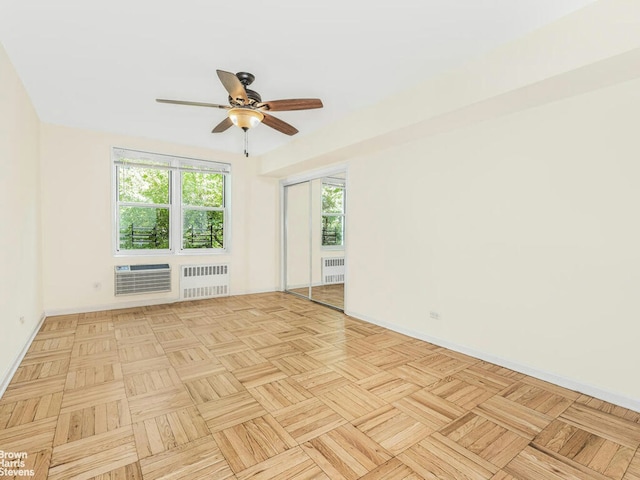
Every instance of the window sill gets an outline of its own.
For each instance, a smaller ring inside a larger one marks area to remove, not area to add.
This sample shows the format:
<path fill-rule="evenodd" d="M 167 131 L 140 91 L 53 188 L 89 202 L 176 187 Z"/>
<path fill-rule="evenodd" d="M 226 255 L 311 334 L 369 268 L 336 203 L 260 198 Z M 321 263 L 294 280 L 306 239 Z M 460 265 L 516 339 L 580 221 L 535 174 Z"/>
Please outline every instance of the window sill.
<path fill-rule="evenodd" d="M 344 245 L 339 245 L 341 246 L 321 246 L 321 250 L 324 251 L 344 251 Z"/>
<path fill-rule="evenodd" d="M 116 258 L 130 258 L 159 257 L 199 256 L 208 255 L 222 255 L 229 254 L 229 249 L 194 249 L 192 250 L 182 250 L 174 252 L 169 250 L 145 251 L 122 251 L 114 252 L 113 256 Z"/>

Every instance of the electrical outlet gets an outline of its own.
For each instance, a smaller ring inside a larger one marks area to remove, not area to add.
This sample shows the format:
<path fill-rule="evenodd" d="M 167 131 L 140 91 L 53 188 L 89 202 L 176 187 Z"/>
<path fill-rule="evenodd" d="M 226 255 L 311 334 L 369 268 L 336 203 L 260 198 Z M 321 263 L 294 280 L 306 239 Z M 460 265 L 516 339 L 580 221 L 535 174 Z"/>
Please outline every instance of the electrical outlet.
<path fill-rule="evenodd" d="M 430 318 L 437 320 L 441 319 L 441 314 L 438 312 L 433 310 L 431 311 L 430 312 Z"/>
<path fill-rule="evenodd" d="M 21 324 L 24 324 L 25 320 L 25 317 L 24 316 L 20 316 L 19 320 Z"/>

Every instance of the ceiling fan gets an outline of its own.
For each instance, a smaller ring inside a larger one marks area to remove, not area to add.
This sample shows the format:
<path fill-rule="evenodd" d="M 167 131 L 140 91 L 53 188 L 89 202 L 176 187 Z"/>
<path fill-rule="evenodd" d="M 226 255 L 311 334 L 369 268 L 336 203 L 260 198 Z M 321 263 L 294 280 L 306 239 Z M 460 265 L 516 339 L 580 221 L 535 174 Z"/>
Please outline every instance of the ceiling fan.
<path fill-rule="evenodd" d="M 228 99 L 230 105 L 224 105 L 200 102 L 164 99 L 155 99 L 160 103 L 165 103 L 216 108 L 228 110 L 227 117 L 223 120 L 213 129 L 211 133 L 220 133 L 225 131 L 233 125 L 238 127 L 245 131 L 245 156 L 248 156 L 247 135 L 248 130 L 262 123 L 286 135 L 294 135 L 299 132 L 295 127 L 267 113 L 273 111 L 287 111 L 323 108 L 322 100 L 316 98 L 275 100 L 263 102 L 259 93 L 247 88 L 256 79 L 253 74 L 245 72 L 232 73 L 217 69 L 217 74 L 221 82 L 229 94 Z"/>

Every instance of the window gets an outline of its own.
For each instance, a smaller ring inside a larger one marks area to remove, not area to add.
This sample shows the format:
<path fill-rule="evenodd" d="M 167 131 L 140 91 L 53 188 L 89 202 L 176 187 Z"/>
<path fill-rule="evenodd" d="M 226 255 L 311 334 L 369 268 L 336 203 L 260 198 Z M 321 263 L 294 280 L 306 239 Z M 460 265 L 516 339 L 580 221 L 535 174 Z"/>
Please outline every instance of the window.
<path fill-rule="evenodd" d="M 344 245 L 345 202 L 345 189 L 344 180 L 336 179 L 324 179 L 322 187 L 322 247 L 340 247 Z"/>
<path fill-rule="evenodd" d="M 182 231 L 182 249 L 213 248 L 220 249 L 224 248 L 224 190 L 225 176 L 218 173 L 210 173 L 199 171 L 181 171 L 182 211 Z"/>
<path fill-rule="evenodd" d="M 114 190 L 116 246 L 116 253 L 144 254 L 226 251 L 226 229 L 228 221 L 228 186 L 230 166 L 226 164 L 113 148 L 113 157 L 115 172 Z"/>

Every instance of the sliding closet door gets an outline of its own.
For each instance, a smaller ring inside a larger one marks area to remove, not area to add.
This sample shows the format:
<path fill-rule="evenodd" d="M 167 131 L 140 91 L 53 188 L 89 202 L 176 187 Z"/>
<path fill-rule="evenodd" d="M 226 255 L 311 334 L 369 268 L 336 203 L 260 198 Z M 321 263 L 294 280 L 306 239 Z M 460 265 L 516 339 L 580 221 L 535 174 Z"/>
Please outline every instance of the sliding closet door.
<path fill-rule="evenodd" d="M 344 248 L 346 184 L 344 173 L 328 177 L 319 178 L 311 180 L 312 229 L 312 280 L 311 299 L 321 303 L 344 310 L 345 252 Z"/>
<path fill-rule="evenodd" d="M 285 263 L 284 267 L 285 279 L 285 290 L 309 298 L 311 286 L 311 189 L 310 181 L 284 186 L 284 242 Z"/>
<path fill-rule="evenodd" d="M 284 286 L 286 291 L 344 311 L 344 287 L 346 267 L 345 245 L 346 217 L 346 175 L 344 171 L 337 171 L 331 175 L 313 177 L 294 183 L 284 185 L 283 212 L 284 223 L 283 248 L 284 254 L 283 258 Z"/>

